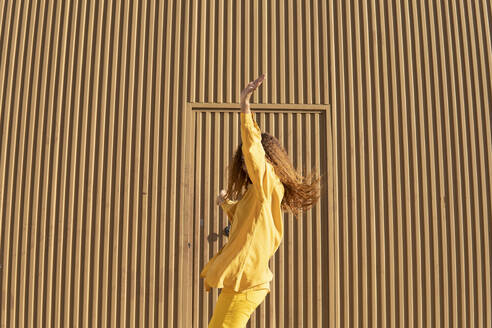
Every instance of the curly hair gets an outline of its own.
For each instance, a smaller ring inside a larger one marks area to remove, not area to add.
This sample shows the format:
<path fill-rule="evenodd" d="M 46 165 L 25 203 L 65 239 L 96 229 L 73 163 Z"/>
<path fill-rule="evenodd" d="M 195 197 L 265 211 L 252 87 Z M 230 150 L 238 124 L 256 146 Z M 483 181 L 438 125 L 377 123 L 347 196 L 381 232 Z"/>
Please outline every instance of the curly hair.
<path fill-rule="evenodd" d="M 305 177 L 297 171 L 292 164 L 286 151 L 282 146 L 278 139 L 268 133 L 261 133 L 261 142 L 265 151 L 266 159 L 274 168 L 276 174 L 284 186 L 284 195 L 281 206 L 282 210 L 291 212 L 296 218 L 304 211 L 312 207 L 320 199 L 320 177 L 315 171 Z M 225 196 L 226 199 L 235 200 L 241 198 L 244 190 L 248 183 L 252 183 L 247 173 L 242 169 L 244 160 L 242 152 L 242 142 L 237 149 L 229 166 L 229 175 L 227 192 Z"/>

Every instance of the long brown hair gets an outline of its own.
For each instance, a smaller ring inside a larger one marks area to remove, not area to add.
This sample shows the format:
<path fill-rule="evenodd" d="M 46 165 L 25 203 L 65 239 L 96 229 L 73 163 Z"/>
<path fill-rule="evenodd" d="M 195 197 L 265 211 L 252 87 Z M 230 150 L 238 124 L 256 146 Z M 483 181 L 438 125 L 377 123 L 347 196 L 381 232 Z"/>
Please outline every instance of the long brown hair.
<path fill-rule="evenodd" d="M 281 205 L 282 210 L 291 212 L 295 217 L 311 207 L 320 199 L 320 178 L 314 170 L 311 174 L 304 176 L 295 169 L 292 164 L 286 151 L 282 146 L 278 139 L 268 133 L 261 133 L 261 142 L 266 154 L 266 159 L 274 168 L 276 174 L 284 186 L 284 194 Z M 251 182 L 247 173 L 242 168 L 244 160 L 242 152 L 242 142 L 237 149 L 229 166 L 229 176 L 227 193 L 225 199 L 236 200 L 242 196 L 244 188 Z"/>

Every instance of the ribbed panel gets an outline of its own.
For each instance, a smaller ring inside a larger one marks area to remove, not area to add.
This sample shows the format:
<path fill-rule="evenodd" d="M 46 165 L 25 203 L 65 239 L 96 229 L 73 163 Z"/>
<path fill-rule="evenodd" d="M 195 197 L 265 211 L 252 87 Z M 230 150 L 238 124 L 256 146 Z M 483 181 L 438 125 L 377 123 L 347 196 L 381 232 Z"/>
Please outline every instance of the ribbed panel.
<path fill-rule="evenodd" d="M 323 309 L 328 308 L 328 232 L 328 193 L 326 187 L 326 174 L 324 174 L 323 197 L 321 202 L 296 220 L 291 214 L 284 214 L 284 239 L 269 265 L 274 275 L 271 287 L 271 292 L 252 316 L 247 327 L 321 327 L 329 322 L 328 312 Z M 228 239 L 222 232 L 228 223 L 227 216 L 215 203 L 215 199 L 221 189 L 227 189 L 227 167 L 240 142 L 239 113 L 235 112 L 222 112 L 211 109 L 202 110 L 198 106 L 195 115 L 195 195 L 194 250 L 195 254 L 193 269 L 193 327 L 204 327 L 210 320 L 218 295 L 217 289 L 213 289 L 210 293 L 204 292 L 203 279 L 199 279 L 199 273 L 209 259 L 221 249 Z M 256 114 L 256 120 L 262 130 L 277 136 L 291 156 L 291 160 L 298 169 L 308 173 L 313 168 L 317 168 L 319 172 L 327 172 L 326 143 L 326 112 L 312 112 L 262 112 Z"/>
<path fill-rule="evenodd" d="M 492 327 L 491 247 L 490 240 L 492 232 L 491 195 L 492 174 L 491 95 L 492 52 L 490 31 L 491 1 L 415 1 L 337 1 L 330 5 L 330 52 L 332 85 L 337 86 L 330 91 L 330 103 L 336 114 L 333 134 L 335 147 L 335 217 L 339 218 L 339 325 L 345 327 L 357 326 L 394 327 L 406 326 L 429 327 Z"/>
<path fill-rule="evenodd" d="M 214 299 L 202 300 L 206 312 L 189 314 L 196 308 L 196 281 L 191 268 L 213 252 L 201 255 L 195 252 L 191 198 L 197 196 L 189 181 L 194 156 L 187 143 L 195 137 L 188 103 L 238 103 L 241 88 L 264 71 L 268 79 L 253 96 L 252 103 L 293 104 L 302 110 L 306 104 L 330 104 L 333 134 L 332 170 L 334 204 L 326 206 L 328 250 L 311 255 L 317 271 L 329 256 L 328 285 L 319 292 L 313 289 L 320 282 L 304 279 L 311 274 L 318 279 L 322 272 L 297 271 L 300 252 L 288 263 L 288 238 L 275 258 L 285 263 L 277 291 L 258 311 L 250 325 L 281 326 L 347 326 L 492 327 L 492 207 L 492 37 L 492 6 L 488 0 L 441 1 L 265 1 L 152 1 L 0 1 L 0 326 L 134 326 L 189 327 L 196 316 L 204 327 Z M 297 142 L 286 124 L 281 136 L 287 148 Z M 298 243 L 297 221 L 292 221 L 292 243 Z M 230 124 L 228 143 L 232 146 L 238 139 Z M 295 148 L 290 155 L 305 160 L 310 157 Z M 297 298 L 314 299 L 319 303 L 299 305 Z M 332 143 L 328 132 L 320 142 Z"/>
<path fill-rule="evenodd" d="M 178 131 L 184 131 L 183 111 L 173 110 L 183 105 L 184 93 L 181 46 L 186 43 L 179 19 L 186 17 L 189 7 L 174 6 L 172 2 L 155 3 L 100 1 L 1 1 L 0 6 L 1 45 L 0 68 L 1 92 L 0 227 L 1 285 L 0 326 L 77 326 L 92 327 L 104 325 L 119 327 L 130 325 L 170 327 L 178 323 L 183 310 L 182 273 L 182 229 L 180 217 L 186 200 L 182 196 L 184 166 L 180 165 L 183 141 Z"/>
<path fill-rule="evenodd" d="M 269 1 L 265 0 L 245 1 L 204 0 L 193 1 L 191 16 L 190 62 L 188 98 L 193 102 L 224 103 L 239 103 L 240 90 L 262 73 L 266 73 L 268 81 L 252 97 L 253 103 L 325 104 L 329 103 L 328 50 L 327 5 L 325 1 Z"/>

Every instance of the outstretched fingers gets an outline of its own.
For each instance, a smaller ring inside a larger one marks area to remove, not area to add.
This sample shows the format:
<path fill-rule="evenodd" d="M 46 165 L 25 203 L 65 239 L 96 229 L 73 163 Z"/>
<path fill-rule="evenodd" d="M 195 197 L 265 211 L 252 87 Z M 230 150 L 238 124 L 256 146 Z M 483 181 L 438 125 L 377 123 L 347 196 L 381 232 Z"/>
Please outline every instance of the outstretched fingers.
<path fill-rule="evenodd" d="M 255 80 L 249 83 L 248 84 L 241 93 L 241 98 L 242 102 L 244 100 L 248 101 L 253 91 L 257 89 L 262 83 L 264 80 L 266 75 L 264 74 L 262 74 Z"/>
<path fill-rule="evenodd" d="M 261 85 L 265 78 L 265 74 L 260 75 L 256 80 L 252 82 L 255 88 L 255 89 L 259 86 Z"/>

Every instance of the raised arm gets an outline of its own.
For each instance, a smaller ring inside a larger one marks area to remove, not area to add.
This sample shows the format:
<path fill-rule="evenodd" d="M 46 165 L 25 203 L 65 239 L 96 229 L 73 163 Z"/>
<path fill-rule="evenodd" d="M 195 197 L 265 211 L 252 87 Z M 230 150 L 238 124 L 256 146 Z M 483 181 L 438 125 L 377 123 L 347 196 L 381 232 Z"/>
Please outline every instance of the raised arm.
<path fill-rule="evenodd" d="M 253 91 L 262 83 L 265 78 L 265 74 L 262 74 L 259 78 L 254 81 L 249 83 L 241 93 L 241 110 L 240 114 L 241 124 L 242 151 L 248 174 L 260 199 L 265 199 L 265 194 L 263 184 L 266 171 L 266 163 L 265 152 L 261 143 L 261 131 L 256 122 L 250 109 L 249 99 Z"/>
<path fill-rule="evenodd" d="M 240 97 L 241 113 L 247 113 L 245 114 L 251 113 L 250 109 L 250 105 L 249 101 L 253 91 L 261 85 L 266 76 L 267 75 L 263 74 L 255 80 L 249 83 L 242 91 Z"/>

